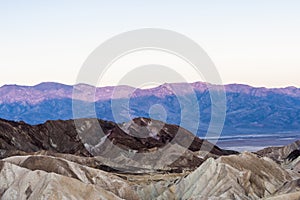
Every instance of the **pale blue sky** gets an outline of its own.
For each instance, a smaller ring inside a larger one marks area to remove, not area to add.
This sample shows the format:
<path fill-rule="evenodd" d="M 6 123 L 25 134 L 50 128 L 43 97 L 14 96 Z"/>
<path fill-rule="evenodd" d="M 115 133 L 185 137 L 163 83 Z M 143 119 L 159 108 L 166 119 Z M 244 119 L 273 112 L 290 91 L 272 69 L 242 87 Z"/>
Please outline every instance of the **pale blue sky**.
<path fill-rule="evenodd" d="M 25 1 L 0 0 L 0 85 L 7 84 L 15 84 L 32 85 L 46 81 L 55 81 L 70 84 L 74 84 L 78 72 L 82 64 L 93 49 L 112 36 L 130 30 L 148 27 L 161 28 L 173 30 L 188 36 L 202 46 L 214 61 L 224 83 L 244 83 L 256 86 L 281 87 L 292 85 L 300 87 L 300 1 L 294 0 L 232 0 L 182 1 L 139 1 L 135 0 L 129 1 L 68 1 L 64 0 L 38 1 L 29 0 Z"/>

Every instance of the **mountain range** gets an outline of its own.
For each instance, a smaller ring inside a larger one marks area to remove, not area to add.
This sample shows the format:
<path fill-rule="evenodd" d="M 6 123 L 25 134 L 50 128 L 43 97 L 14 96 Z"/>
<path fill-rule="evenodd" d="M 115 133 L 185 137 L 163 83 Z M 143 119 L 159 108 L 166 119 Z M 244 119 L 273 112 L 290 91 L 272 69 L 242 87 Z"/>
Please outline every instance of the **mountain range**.
<path fill-rule="evenodd" d="M 180 108 L 180 98 L 184 99 L 188 102 L 191 96 L 190 95 L 196 95 L 200 112 L 199 118 L 189 118 L 183 127 L 191 131 L 198 136 L 204 136 L 206 132 L 211 119 L 211 104 L 210 91 L 217 90 L 217 86 L 200 82 L 190 83 L 189 85 L 193 90 L 193 94 L 187 88 L 185 83 L 176 83 L 164 84 L 154 88 L 146 89 L 140 89 L 127 86 L 114 86 L 97 88 L 86 84 L 80 84 L 73 86 L 56 83 L 47 82 L 32 86 L 5 85 L 0 88 L 0 118 L 16 121 L 23 121 L 32 125 L 44 123 L 48 120 L 66 120 L 74 118 L 72 107 L 74 101 L 78 102 L 86 107 L 95 106 L 96 117 L 106 120 L 113 121 L 118 123 L 129 121 L 126 117 L 116 120 L 111 110 L 112 102 L 116 103 L 122 106 L 129 100 L 129 112 L 132 119 L 138 117 L 153 118 L 164 121 L 167 123 L 180 125 L 182 113 L 190 113 L 193 107 Z M 298 132 L 300 129 L 300 89 L 295 87 L 277 88 L 257 88 L 246 85 L 236 84 L 224 85 L 226 93 L 226 117 L 223 131 L 223 135 L 258 133 L 269 133 Z M 161 105 L 165 110 L 166 114 L 166 118 L 160 115 L 149 116 L 149 109 L 156 104 Z M 93 113 L 83 109 L 81 118 L 95 117 Z M 199 129 L 195 131 L 190 129 L 191 125 L 199 122 Z M 174 94 L 174 87 L 181 93 Z M 116 90 L 118 91 L 117 95 L 113 95 Z"/>

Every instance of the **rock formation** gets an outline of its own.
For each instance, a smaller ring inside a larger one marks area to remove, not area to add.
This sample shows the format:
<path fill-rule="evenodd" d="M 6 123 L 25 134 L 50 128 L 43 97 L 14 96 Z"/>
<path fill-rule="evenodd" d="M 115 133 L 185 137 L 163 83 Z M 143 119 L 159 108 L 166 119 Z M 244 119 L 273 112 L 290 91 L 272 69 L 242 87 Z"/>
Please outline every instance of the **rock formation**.
<path fill-rule="evenodd" d="M 0 119 L 0 199 L 127 199 L 131 200 L 140 199 L 148 200 L 155 199 L 208 199 L 213 200 L 226 199 L 252 200 L 261 199 L 300 199 L 300 173 L 299 141 L 287 146 L 269 148 L 253 153 L 246 152 L 239 154 L 233 151 L 223 150 L 205 140 L 200 139 L 181 127 L 164 123 L 146 118 L 137 118 L 130 122 L 119 124 L 102 120 L 88 119 L 81 119 L 77 121 L 49 121 L 44 124 L 34 126 Z M 120 148 L 129 154 L 123 154 L 114 150 L 111 145 Z M 100 127 L 103 132 L 103 137 L 97 138 Z M 165 150 L 161 153 L 151 155 L 161 149 Z M 84 132 L 87 137 L 81 138 Z"/>

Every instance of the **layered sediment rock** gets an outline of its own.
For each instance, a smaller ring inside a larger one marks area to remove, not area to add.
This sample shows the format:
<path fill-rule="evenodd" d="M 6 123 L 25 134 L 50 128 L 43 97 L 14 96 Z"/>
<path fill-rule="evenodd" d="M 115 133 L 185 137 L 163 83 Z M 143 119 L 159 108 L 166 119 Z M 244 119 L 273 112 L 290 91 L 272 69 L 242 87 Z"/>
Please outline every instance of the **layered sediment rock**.
<path fill-rule="evenodd" d="M 268 158 L 259 158 L 255 155 L 251 153 L 244 153 L 240 155 L 227 156 L 221 157 L 216 160 L 210 158 L 192 173 L 175 184 L 158 197 L 158 199 L 238 199 L 260 199 L 280 195 L 285 192 L 288 193 L 297 192 L 299 189 L 299 185 L 295 183 L 292 176 L 287 171 L 272 160 Z M 300 198 L 299 194 L 297 197 Z"/>
<path fill-rule="evenodd" d="M 78 121 L 76 127 L 73 121 L 50 121 L 42 125 L 32 126 L 26 124 L 0 120 L 0 199 L 116 199 L 143 199 L 147 200 L 156 199 L 208 199 L 212 200 L 227 199 L 254 200 L 259 199 L 300 199 L 300 164 L 299 141 L 285 147 L 268 148 L 255 153 L 244 152 L 240 154 L 236 152 L 223 150 L 208 142 L 195 137 L 189 132 L 177 126 L 165 124 L 161 122 L 144 118 L 138 118 L 131 122 L 122 124 L 92 119 L 82 119 Z M 100 126 L 105 136 L 96 138 Z M 122 151 L 116 151 L 114 147 L 122 148 Z M 88 137 L 82 138 L 82 133 L 86 133 Z"/>

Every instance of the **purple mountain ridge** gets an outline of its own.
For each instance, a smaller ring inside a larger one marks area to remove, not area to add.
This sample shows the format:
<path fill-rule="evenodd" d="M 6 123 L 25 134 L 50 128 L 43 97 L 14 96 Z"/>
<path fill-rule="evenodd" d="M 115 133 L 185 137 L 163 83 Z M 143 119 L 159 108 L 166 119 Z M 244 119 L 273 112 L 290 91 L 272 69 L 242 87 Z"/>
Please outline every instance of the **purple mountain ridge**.
<path fill-rule="evenodd" d="M 96 117 L 101 119 L 119 123 L 126 122 L 132 119 L 140 117 L 151 118 L 180 126 L 201 137 L 207 133 L 212 115 L 212 105 L 210 92 L 220 90 L 221 86 L 209 84 L 203 82 L 187 83 L 166 83 L 154 88 L 141 89 L 128 86 L 115 86 L 101 87 L 97 88 L 86 84 L 79 84 L 74 86 L 57 83 L 47 82 L 32 86 L 7 85 L 0 87 L 0 118 L 16 121 L 23 121 L 32 125 L 44 123 L 49 120 L 65 120 L 77 118 L 91 118 Z M 224 86 L 226 93 L 226 111 L 225 122 L 222 134 L 229 135 L 277 134 L 284 142 L 288 136 L 292 140 L 300 138 L 300 89 L 295 87 L 277 88 L 252 87 L 247 85 L 237 84 L 230 84 Z M 194 112 L 195 106 L 195 102 L 191 100 L 193 96 L 197 98 L 200 113 L 200 117 Z M 164 108 L 163 113 L 160 107 L 151 113 L 152 106 L 159 104 Z M 74 105 L 81 105 L 80 109 L 76 109 L 76 113 L 74 116 Z M 112 109 L 112 105 L 117 107 L 118 111 L 113 113 Z M 180 101 L 185 102 L 184 106 L 181 106 Z M 77 104 L 72 104 L 74 100 Z"/>
<path fill-rule="evenodd" d="M 26 104 L 34 105 L 50 99 L 73 99 L 92 102 L 114 99 L 135 97 L 154 96 L 161 98 L 174 94 L 174 87 L 177 91 L 181 91 L 177 95 L 183 95 L 191 93 L 191 90 L 186 88 L 186 83 L 166 83 L 157 87 L 148 89 L 141 89 L 128 86 L 118 86 L 96 87 L 85 84 L 79 84 L 74 86 L 51 82 L 47 82 L 32 86 L 6 85 L 0 87 L 0 104 L 5 103 L 28 103 Z M 248 85 L 236 84 L 231 84 L 227 85 L 224 85 L 226 92 L 244 94 L 259 97 L 263 97 L 272 94 L 284 95 L 292 97 L 300 97 L 300 89 L 295 87 L 278 88 L 252 87 Z M 217 88 L 218 86 L 201 82 L 189 83 L 193 91 L 202 92 L 208 91 L 208 87 Z M 131 93 L 131 97 L 127 95 Z"/>

